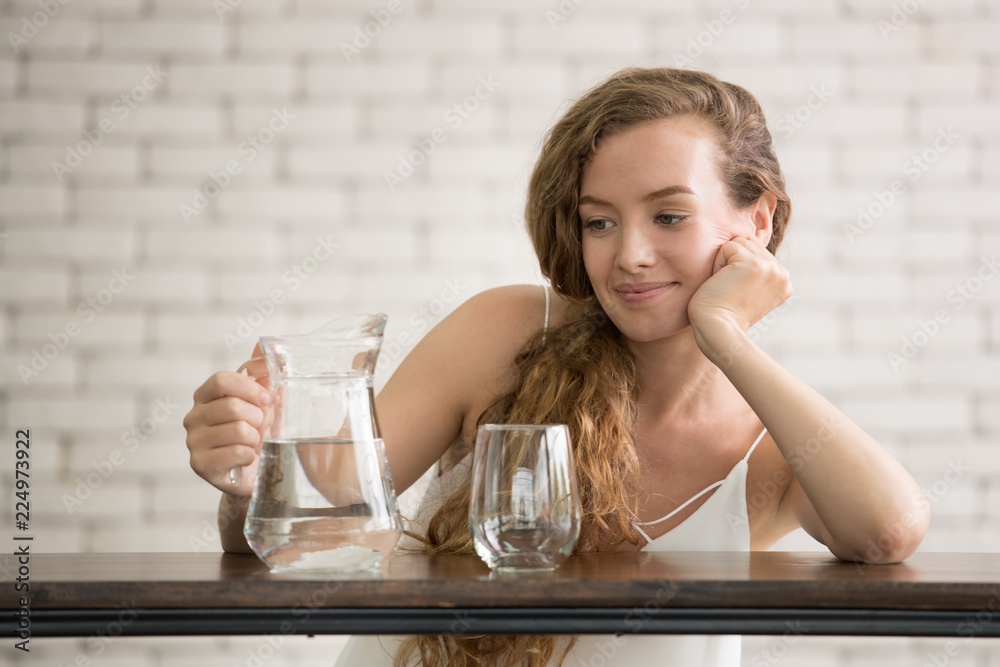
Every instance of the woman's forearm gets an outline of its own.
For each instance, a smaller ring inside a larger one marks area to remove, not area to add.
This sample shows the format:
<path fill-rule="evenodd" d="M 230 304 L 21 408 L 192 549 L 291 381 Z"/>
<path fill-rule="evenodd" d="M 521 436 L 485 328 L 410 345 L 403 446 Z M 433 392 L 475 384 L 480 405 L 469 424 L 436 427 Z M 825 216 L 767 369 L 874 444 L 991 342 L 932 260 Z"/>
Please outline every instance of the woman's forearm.
<path fill-rule="evenodd" d="M 243 533 L 243 529 L 250 498 L 246 496 L 237 497 L 227 493 L 223 493 L 220 501 L 218 513 L 218 523 L 221 545 L 224 551 L 228 553 L 253 553 L 247 542 Z"/>
<path fill-rule="evenodd" d="M 696 334 L 702 351 L 722 370 L 762 421 L 785 458 L 822 524 L 822 528 L 803 525 L 810 533 L 823 532 L 824 541 L 835 555 L 849 560 L 868 560 L 872 544 L 889 544 L 881 556 L 884 561 L 901 560 L 914 551 L 922 539 L 929 521 L 929 506 L 919 487 L 907 471 L 870 436 L 821 395 L 772 359 L 752 342 L 743 331 L 730 323 L 720 321 Z"/>

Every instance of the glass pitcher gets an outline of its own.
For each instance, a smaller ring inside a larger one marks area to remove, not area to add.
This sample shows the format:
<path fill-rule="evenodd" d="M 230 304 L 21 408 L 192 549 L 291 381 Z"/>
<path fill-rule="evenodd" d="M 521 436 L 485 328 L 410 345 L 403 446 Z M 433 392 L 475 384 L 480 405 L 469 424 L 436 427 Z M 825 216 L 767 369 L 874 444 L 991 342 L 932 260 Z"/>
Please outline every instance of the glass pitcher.
<path fill-rule="evenodd" d="M 337 319 L 306 335 L 264 337 L 260 340 L 268 372 L 273 419 L 265 431 L 258 472 L 243 532 L 251 548 L 273 571 L 364 570 L 377 567 L 394 548 L 402 534 L 401 519 L 374 408 L 373 374 L 388 316 L 377 314 Z"/>

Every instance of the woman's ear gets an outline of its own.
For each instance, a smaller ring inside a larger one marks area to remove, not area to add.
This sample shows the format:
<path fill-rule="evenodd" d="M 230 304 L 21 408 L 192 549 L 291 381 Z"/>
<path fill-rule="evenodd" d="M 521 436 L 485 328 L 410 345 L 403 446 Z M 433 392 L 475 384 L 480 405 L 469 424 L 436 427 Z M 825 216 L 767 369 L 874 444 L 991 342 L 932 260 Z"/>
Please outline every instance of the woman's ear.
<path fill-rule="evenodd" d="M 755 231 L 755 238 L 760 241 L 762 245 L 766 247 L 770 240 L 772 233 L 772 221 L 777 202 L 776 196 L 769 191 L 765 191 L 759 198 L 750 208 L 750 222 L 754 225 Z"/>

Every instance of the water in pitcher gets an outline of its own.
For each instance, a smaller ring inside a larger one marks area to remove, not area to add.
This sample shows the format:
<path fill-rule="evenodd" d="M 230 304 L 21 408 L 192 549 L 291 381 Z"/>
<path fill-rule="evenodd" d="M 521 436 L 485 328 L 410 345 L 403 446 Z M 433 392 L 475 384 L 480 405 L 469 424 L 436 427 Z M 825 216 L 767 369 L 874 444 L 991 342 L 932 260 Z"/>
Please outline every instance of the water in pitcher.
<path fill-rule="evenodd" d="M 290 440 L 264 440 L 257 482 L 245 529 L 250 546 L 275 571 L 331 570 L 348 571 L 375 568 L 393 549 L 401 535 L 396 520 L 395 493 L 387 470 L 378 463 L 385 458 L 382 439 L 362 441 L 332 438 L 306 438 Z"/>

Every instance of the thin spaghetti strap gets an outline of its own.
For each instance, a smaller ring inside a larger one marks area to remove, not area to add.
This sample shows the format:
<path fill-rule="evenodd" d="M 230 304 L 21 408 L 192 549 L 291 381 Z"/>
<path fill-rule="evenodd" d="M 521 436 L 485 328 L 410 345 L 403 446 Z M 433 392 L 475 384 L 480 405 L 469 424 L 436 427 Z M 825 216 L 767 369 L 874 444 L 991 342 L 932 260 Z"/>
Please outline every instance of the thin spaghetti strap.
<path fill-rule="evenodd" d="M 543 332 L 542 345 L 544 346 L 545 343 L 547 330 L 549 322 L 550 300 L 550 296 L 549 292 L 548 287 L 543 285 L 543 289 L 545 296 L 545 316 L 543 328 Z"/>
<path fill-rule="evenodd" d="M 647 524 L 640 524 L 637 522 L 633 524 L 633 528 L 640 533 L 641 536 L 646 539 L 647 543 L 652 543 L 654 540 L 649 537 L 642 529 L 639 525 L 649 525 Z"/>
<path fill-rule="evenodd" d="M 669 519 L 674 516 L 693 502 L 708 492 L 722 485 L 725 480 L 721 480 L 710 485 L 695 495 L 690 498 L 667 515 L 653 521 L 643 523 L 642 525 L 653 525 Z"/>
<path fill-rule="evenodd" d="M 743 459 L 743 461 L 747 461 L 757 445 L 761 440 L 767 431 L 766 427 L 765 427 L 754 442 Z"/>
<path fill-rule="evenodd" d="M 690 498 L 667 515 L 653 521 L 641 523 L 646 526 L 653 525 L 671 518 L 681 511 L 690 504 L 708 492 L 724 484 L 726 480 L 724 479 L 712 484 Z M 763 437 L 767 430 L 766 427 L 758 436 L 745 456 L 740 463 L 747 461 L 754 449 Z M 638 524 L 636 526 L 638 530 Z"/>

